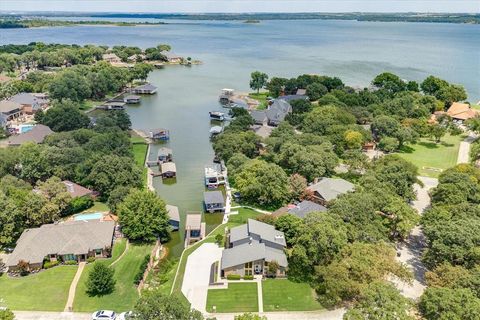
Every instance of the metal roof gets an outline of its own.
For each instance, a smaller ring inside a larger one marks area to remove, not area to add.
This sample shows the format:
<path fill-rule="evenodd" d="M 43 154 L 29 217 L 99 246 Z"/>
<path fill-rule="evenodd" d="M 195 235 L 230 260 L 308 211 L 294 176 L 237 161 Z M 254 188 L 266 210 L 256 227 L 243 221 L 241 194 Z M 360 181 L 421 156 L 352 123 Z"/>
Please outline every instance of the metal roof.
<path fill-rule="evenodd" d="M 221 191 L 208 191 L 204 192 L 204 200 L 205 204 L 224 204 L 225 202 L 223 194 Z"/>

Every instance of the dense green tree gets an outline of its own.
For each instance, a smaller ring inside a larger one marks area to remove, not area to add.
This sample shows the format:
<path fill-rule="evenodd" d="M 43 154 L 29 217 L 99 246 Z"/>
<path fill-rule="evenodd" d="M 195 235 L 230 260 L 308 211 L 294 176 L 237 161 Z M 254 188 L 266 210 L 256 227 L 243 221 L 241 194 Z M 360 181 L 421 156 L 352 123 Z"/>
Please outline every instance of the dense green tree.
<path fill-rule="evenodd" d="M 249 157 L 253 157 L 257 150 L 257 146 L 260 140 L 260 138 L 253 132 L 250 131 L 246 132 L 226 132 L 218 136 L 213 142 L 213 147 L 215 154 L 219 156 L 223 160 L 227 161 L 236 153 L 241 153 Z"/>
<path fill-rule="evenodd" d="M 442 137 L 447 133 L 447 129 L 443 126 L 439 124 L 431 124 L 429 130 L 430 128 L 430 134 L 434 139 L 435 137 L 435 142 L 438 143 L 440 142 Z"/>
<path fill-rule="evenodd" d="M 96 262 L 91 270 L 88 275 L 86 283 L 86 293 L 90 296 L 103 296 L 112 293 L 115 287 L 116 280 L 114 278 L 114 269 L 109 267 L 105 264 Z"/>
<path fill-rule="evenodd" d="M 316 108 L 311 112 L 306 115 L 302 128 L 304 132 L 317 134 L 321 135 L 326 133 L 329 127 L 336 125 L 344 125 L 355 124 L 356 120 L 355 117 L 346 111 L 345 111 L 333 106 L 327 106 L 320 108 Z"/>
<path fill-rule="evenodd" d="M 43 114 L 39 112 L 39 116 L 36 116 L 36 120 L 45 125 L 51 128 L 54 132 L 77 130 L 75 129 L 86 128 L 90 125 L 90 120 L 88 116 L 83 112 L 79 110 L 79 105 L 69 100 L 64 100 L 64 101 L 56 103 Z"/>
<path fill-rule="evenodd" d="M 419 304 L 419 309 L 421 313 L 426 320 L 476 320 L 480 318 L 480 299 L 473 294 L 469 289 L 430 288 L 427 288 L 423 295 L 421 296 Z"/>
<path fill-rule="evenodd" d="M 272 77 L 270 81 L 267 83 L 266 88 L 273 97 L 278 97 L 282 93 L 287 82 L 287 79 L 283 78 L 276 77 Z"/>
<path fill-rule="evenodd" d="M 367 155 L 363 152 L 359 150 L 346 150 L 344 154 L 343 155 L 343 161 L 348 167 L 351 171 L 354 171 L 361 172 L 369 167 L 369 160 Z"/>
<path fill-rule="evenodd" d="M 250 88 L 257 91 L 258 94 L 259 90 L 266 86 L 268 81 L 268 75 L 259 71 L 255 71 L 251 73 Z"/>
<path fill-rule="evenodd" d="M 126 186 L 120 186 L 114 189 L 113 189 L 108 198 L 107 203 L 107 204 L 109 208 L 113 213 L 117 212 L 118 207 L 122 202 L 128 195 L 130 192 L 131 188 Z"/>
<path fill-rule="evenodd" d="M 425 276 L 428 287 L 444 287 L 454 289 L 467 288 L 473 291 L 479 299 L 480 297 L 480 264 L 471 269 L 468 269 L 462 266 L 454 266 L 449 263 L 443 263 L 431 271 L 426 272 Z"/>
<path fill-rule="evenodd" d="M 406 90 L 406 83 L 399 77 L 398 76 L 388 72 L 384 72 L 376 76 L 372 82 L 372 84 L 379 88 L 384 89 L 392 93 L 394 93 Z"/>
<path fill-rule="evenodd" d="M 68 70 L 58 74 L 51 82 L 49 88 L 50 98 L 55 99 L 61 100 L 65 99 L 69 99 L 73 101 L 82 101 L 87 98 L 91 95 L 91 89 L 89 84 L 87 80 L 78 73 L 72 70 Z"/>
<path fill-rule="evenodd" d="M 449 84 L 448 82 L 442 79 L 432 76 L 428 76 L 421 84 L 421 88 L 424 93 L 435 97 L 440 100 L 445 102 L 448 107 L 452 102 L 461 101 L 467 99 L 467 95 L 465 89 L 461 86 Z"/>
<path fill-rule="evenodd" d="M 318 82 L 313 82 L 315 83 L 309 84 L 306 88 L 306 94 L 309 98 L 310 101 L 316 101 L 326 94 L 328 93 L 328 89 L 322 84 Z"/>
<path fill-rule="evenodd" d="M 154 70 L 154 69 L 153 65 L 145 63 L 136 63 L 130 71 L 132 80 L 133 79 L 146 80 L 148 76 L 148 74 Z"/>
<path fill-rule="evenodd" d="M 301 200 L 304 198 L 305 194 L 305 190 L 307 187 L 307 180 L 302 176 L 296 173 L 292 174 L 289 178 L 289 188 L 291 195 L 292 199 L 297 200 Z"/>
<path fill-rule="evenodd" d="M 165 202 L 154 193 L 150 191 L 132 189 L 128 195 L 118 207 L 117 213 L 118 213 L 120 225 L 122 226 L 122 231 L 130 240 L 143 241 L 155 241 L 157 238 L 164 242 L 168 241 L 170 228 L 168 214 L 166 209 Z"/>
<path fill-rule="evenodd" d="M 300 235 L 302 228 L 303 223 L 301 218 L 291 214 L 284 214 L 277 218 L 274 223 L 276 229 L 283 232 L 288 246 L 293 245 L 296 241 L 297 237 Z"/>

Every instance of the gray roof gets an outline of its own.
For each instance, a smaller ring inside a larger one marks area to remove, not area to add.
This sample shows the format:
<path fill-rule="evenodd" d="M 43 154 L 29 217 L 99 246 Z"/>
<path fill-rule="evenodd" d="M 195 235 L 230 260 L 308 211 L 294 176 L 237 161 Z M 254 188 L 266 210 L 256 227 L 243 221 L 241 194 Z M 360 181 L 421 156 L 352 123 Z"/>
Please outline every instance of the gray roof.
<path fill-rule="evenodd" d="M 204 200 L 205 204 L 222 204 L 222 206 L 225 202 L 223 195 L 224 194 L 220 191 L 208 191 L 204 192 Z"/>
<path fill-rule="evenodd" d="M 167 203 L 166 207 L 170 220 L 179 221 L 180 221 L 180 218 L 179 211 L 178 207 L 172 205 L 168 205 Z"/>
<path fill-rule="evenodd" d="M 161 54 L 165 56 L 168 59 L 177 59 L 182 58 L 182 57 L 170 51 L 162 51 Z"/>
<path fill-rule="evenodd" d="M 288 266 L 287 259 L 285 253 L 281 250 L 273 248 L 270 248 L 263 243 L 252 242 L 251 244 L 247 243 L 231 248 L 223 250 L 222 255 L 221 264 L 221 268 L 223 269 L 245 264 L 247 262 L 265 259 L 267 262 L 276 261 L 278 262 L 280 266 L 284 267 Z"/>
<path fill-rule="evenodd" d="M 172 155 L 172 149 L 164 147 L 161 147 L 158 151 L 158 156 L 167 156 Z"/>
<path fill-rule="evenodd" d="M 48 100 L 42 97 L 38 97 L 35 95 L 31 93 L 22 92 L 15 95 L 10 98 L 10 100 L 23 105 L 27 105 L 44 104 L 48 103 Z"/>
<path fill-rule="evenodd" d="M 264 125 L 254 125 L 250 128 L 255 132 L 255 134 L 263 138 L 268 138 L 271 134 L 273 130 L 273 127 L 268 126 Z"/>
<path fill-rule="evenodd" d="M 8 144 L 13 146 L 17 145 L 21 145 L 28 142 L 42 143 L 45 138 L 54 132 L 47 126 L 39 124 L 33 127 L 30 131 L 14 136 L 10 137 Z"/>
<path fill-rule="evenodd" d="M 263 240 L 282 245 L 286 247 L 286 243 L 284 233 L 275 229 L 274 226 L 261 222 L 252 219 L 248 219 L 247 224 L 232 228 L 230 231 L 230 241 L 233 242 L 244 239 L 250 237 L 250 234 L 254 234 L 259 236 Z"/>
<path fill-rule="evenodd" d="M 18 241 L 15 249 L 8 259 L 7 266 L 16 266 L 20 260 L 28 261 L 30 264 L 42 262 L 45 256 L 52 254 L 87 254 L 90 250 L 107 248 L 111 246 L 113 237 L 115 221 L 84 220 L 86 221 L 71 221 L 58 224 L 47 224 L 37 228 L 25 229 Z"/>
<path fill-rule="evenodd" d="M 289 213 L 295 215 L 300 218 L 305 218 L 306 215 L 312 212 L 322 212 L 327 211 L 327 208 L 323 206 L 313 202 L 312 201 L 304 200 L 296 205 L 295 207 L 288 210 Z"/>
<path fill-rule="evenodd" d="M 137 100 L 141 99 L 141 96 L 135 95 L 128 95 L 123 99 L 130 100 Z"/>
<path fill-rule="evenodd" d="M 134 88 L 134 90 L 141 90 L 146 91 L 144 90 L 152 91 L 157 90 L 157 87 L 149 83 L 146 84 L 142 85 L 141 85 Z"/>
<path fill-rule="evenodd" d="M 278 99 L 280 99 L 286 101 L 286 102 L 296 100 L 308 100 L 308 97 L 305 95 L 300 95 L 297 94 L 293 95 L 287 95 L 278 97 Z"/>
<path fill-rule="evenodd" d="M 0 112 L 3 113 L 9 113 L 16 110 L 20 110 L 22 107 L 22 105 L 16 102 L 9 100 L 3 100 L 1 101 L 0 102 Z"/>
<path fill-rule="evenodd" d="M 161 163 L 161 171 L 162 173 L 171 172 L 175 172 L 176 174 L 176 167 L 175 163 L 171 162 Z"/>
<path fill-rule="evenodd" d="M 354 190 L 354 185 L 346 180 L 338 178 L 322 178 L 319 182 L 307 187 L 307 189 L 316 192 L 324 199 L 328 201 L 335 199 L 340 195 Z"/>
<path fill-rule="evenodd" d="M 185 227 L 186 229 L 191 228 L 189 229 L 197 230 L 201 228 L 201 224 L 202 216 L 200 212 L 189 212 L 188 214 L 187 212 Z"/>
<path fill-rule="evenodd" d="M 286 101 L 282 99 L 276 99 L 266 112 L 267 117 L 269 121 L 277 122 L 278 123 L 284 120 L 287 114 L 292 111 L 292 108 L 290 104 Z"/>
<path fill-rule="evenodd" d="M 250 114 L 253 119 L 254 119 L 255 123 L 263 123 L 266 119 L 267 118 L 266 111 L 264 110 L 252 110 Z"/>

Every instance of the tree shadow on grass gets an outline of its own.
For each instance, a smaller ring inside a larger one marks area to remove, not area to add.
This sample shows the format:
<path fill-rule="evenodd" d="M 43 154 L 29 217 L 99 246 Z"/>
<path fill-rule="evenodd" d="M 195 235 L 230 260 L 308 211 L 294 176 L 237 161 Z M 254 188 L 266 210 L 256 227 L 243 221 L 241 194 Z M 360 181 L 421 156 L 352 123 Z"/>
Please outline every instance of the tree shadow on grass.
<path fill-rule="evenodd" d="M 411 146 L 405 145 L 400 148 L 399 152 L 402 153 L 406 153 L 410 154 L 416 151 L 416 150 L 413 146 L 417 145 L 423 147 L 427 149 L 437 149 L 441 147 L 453 147 L 454 145 L 455 144 L 445 142 L 443 141 L 437 142 L 439 143 L 432 141 L 423 141 L 415 143 Z"/>

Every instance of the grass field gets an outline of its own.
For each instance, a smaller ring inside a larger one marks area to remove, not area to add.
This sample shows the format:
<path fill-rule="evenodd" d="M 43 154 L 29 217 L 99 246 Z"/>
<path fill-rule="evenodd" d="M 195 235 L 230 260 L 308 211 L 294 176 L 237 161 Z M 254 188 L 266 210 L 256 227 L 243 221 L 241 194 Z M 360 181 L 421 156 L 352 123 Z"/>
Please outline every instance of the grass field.
<path fill-rule="evenodd" d="M 267 98 L 269 95 L 269 93 L 267 92 L 262 92 L 258 93 L 249 93 L 249 97 L 257 100 L 261 103 L 260 104 L 257 108 L 257 110 L 263 110 L 267 108 Z"/>
<path fill-rule="evenodd" d="M 208 290 L 207 303 L 206 309 L 209 313 L 213 311 L 213 306 L 216 306 L 216 312 L 224 313 L 231 312 L 258 312 L 258 300 L 257 283 L 229 283 L 228 289 L 214 289 Z"/>
<path fill-rule="evenodd" d="M 106 212 L 111 211 L 105 203 L 96 201 L 92 207 L 83 211 L 82 213 L 95 212 Z"/>
<path fill-rule="evenodd" d="M 0 301 L 3 300 L 3 304 L 9 308 L 15 310 L 57 311 L 63 311 L 68 297 L 68 291 L 71 283 L 77 270 L 78 266 L 59 266 L 23 277 L 15 278 L 11 278 L 6 275 L 0 276 Z"/>
<path fill-rule="evenodd" d="M 434 177 L 438 177 L 442 170 L 446 169 L 455 165 L 457 160 L 460 142 L 463 140 L 463 136 L 452 136 L 448 134 L 442 138 L 441 143 L 437 143 L 430 139 L 426 138 L 420 139 L 418 143 L 408 145 L 403 147 L 398 154 L 403 158 L 411 162 L 417 166 L 419 170 L 419 174 L 423 176 Z"/>
<path fill-rule="evenodd" d="M 147 170 L 144 165 L 145 163 L 146 155 L 148 148 L 148 146 L 144 139 L 141 137 L 136 136 L 132 136 L 130 140 L 132 144 L 132 150 L 136 164 L 141 168 L 143 173 L 142 176 L 144 183 L 144 185 L 146 185 L 147 177 Z"/>
<path fill-rule="evenodd" d="M 306 283 L 297 283 L 284 279 L 268 279 L 262 282 L 263 302 L 265 312 L 272 311 L 305 311 L 318 310 L 323 308 L 321 304 L 316 299 L 315 291 Z"/>
<path fill-rule="evenodd" d="M 100 297 L 89 297 L 86 293 L 86 281 L 93 264 L 87 265 L 81 277 L 77 287 L 74 303 L 74 311 L 83 312 L 92 312 L 99 309 L 106 309 L 113 310 L 117 312 L 121 312 L 129 310 L 133 307 L 138 298 L 137 290 L 134 284 L 134 278 L 145 255 L 149 254 L 153 245 L 142 245 L 130 244 L 126 253 L 114 266 L 116 283 L 114 292 L 108 295 Z M 112 263 L 121 253 L 121 248 L 113 253 L 112 258 L 102 263 Z"/>

